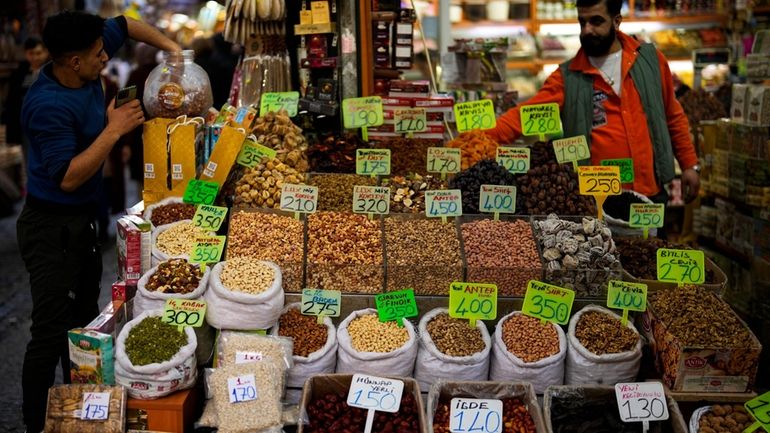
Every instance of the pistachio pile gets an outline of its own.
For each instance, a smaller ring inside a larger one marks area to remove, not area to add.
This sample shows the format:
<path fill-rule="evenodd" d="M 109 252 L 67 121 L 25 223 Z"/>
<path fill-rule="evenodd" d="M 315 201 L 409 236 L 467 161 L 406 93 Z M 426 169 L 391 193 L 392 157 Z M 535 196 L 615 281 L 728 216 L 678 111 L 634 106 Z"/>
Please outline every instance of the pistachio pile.
<path fill-rule="evenodd" d="M 164 293 L 185 294 L 193 292 L 199 285 L 203 272 L 199 266 L 189 263 L 186 259 L 170 259 L 160 264 L 155 272 L 151 275 L 145 289 L 151 291 Z"/>
<path fill-rule="evenodd" d="M 181 348 L 187 344 L 187 337 L 185 333 L 178 331 L 177 327 L 162 322 L 159 317 L 146 317 L 129 331 L 125 344 L 126 355 L 134 366 L 141 366 L 156 363 L 161 363 L 169 360 L 178 353 Z"/>

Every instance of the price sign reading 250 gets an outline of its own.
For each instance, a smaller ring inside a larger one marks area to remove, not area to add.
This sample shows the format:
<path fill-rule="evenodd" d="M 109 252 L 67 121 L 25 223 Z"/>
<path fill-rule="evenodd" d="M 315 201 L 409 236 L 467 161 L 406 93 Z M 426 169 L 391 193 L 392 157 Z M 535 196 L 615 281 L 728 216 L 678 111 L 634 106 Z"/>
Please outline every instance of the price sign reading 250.
<path fill-rule="evenodd" d="M 575 292 L 571 290 L 548 284 L 533 280 L 529 280 L 522 310 L 523 314 L 543 320 L 565 325 L 569 322 L 570 315 L 575 296 Z"/>
<path fill-rule="evenodd" d="M 617 195 L 621 194 L 621 187 L 619 166 L 581 166 L 578 171 L 579 179 L 579 186 L 580 194 L 587 195 Z"/>

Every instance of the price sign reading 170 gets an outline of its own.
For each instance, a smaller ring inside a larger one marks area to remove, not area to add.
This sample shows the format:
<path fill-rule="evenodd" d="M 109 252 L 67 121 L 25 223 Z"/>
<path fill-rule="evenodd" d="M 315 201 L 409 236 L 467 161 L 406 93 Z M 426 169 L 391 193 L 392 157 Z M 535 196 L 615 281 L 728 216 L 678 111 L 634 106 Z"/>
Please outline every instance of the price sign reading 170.
<path fill-rule="evenodd" d="M 427 153 L 427 171 L 430 173 L 440 173 L 443 175 L 450 173 L 459 173 L 461 168 L 461 149 L 457 148 L 429 147 Z"/>

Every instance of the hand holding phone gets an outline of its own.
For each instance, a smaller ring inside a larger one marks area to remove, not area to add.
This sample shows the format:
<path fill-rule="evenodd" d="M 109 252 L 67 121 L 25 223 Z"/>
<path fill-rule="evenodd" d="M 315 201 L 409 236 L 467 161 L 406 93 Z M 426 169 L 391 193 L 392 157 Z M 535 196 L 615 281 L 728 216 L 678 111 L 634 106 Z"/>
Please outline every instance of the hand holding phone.
<path fill-rule="evenodd" d="M 132 100 L 136 98 L 137 91 L 137 87 L 135 85 L 123 88 L 118 91 L 115 101 L 115 108 L 117 108 Z"/>

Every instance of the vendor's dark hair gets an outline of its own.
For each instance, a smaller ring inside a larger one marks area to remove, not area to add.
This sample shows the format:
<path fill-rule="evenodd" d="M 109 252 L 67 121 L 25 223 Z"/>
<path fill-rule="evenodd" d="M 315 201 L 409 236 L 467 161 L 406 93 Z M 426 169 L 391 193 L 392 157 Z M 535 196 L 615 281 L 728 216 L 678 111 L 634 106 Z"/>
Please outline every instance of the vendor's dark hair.
<path fill-rule="evenodd" d="M 578 7 L 589 7 L 594 6 L 602 2 L 604 2 L 606 6 L 608 13 L 611 17 L 615 17 L 621 13 L 622 4 L 622 0 L 577 0 L 576 5 Z"/>
<path fill-rule="evenodd" d="M 39 46 L 43 46 L 43 44 L 42 40 L 36 37 L 32 36 L 27 38 L 24 42 L 24 50 L 30 50 L 35 48 Z"/>
<path fill-rule="evenodd" d="M 54 60 L 58 59 L 67 54 L 82 51 L 88 49 L 103 35 L 104 27 L 104 19 L 98 16 L 81 12 L 64 11 L 48 18 L 43 33 L 43 41 Z"/>

